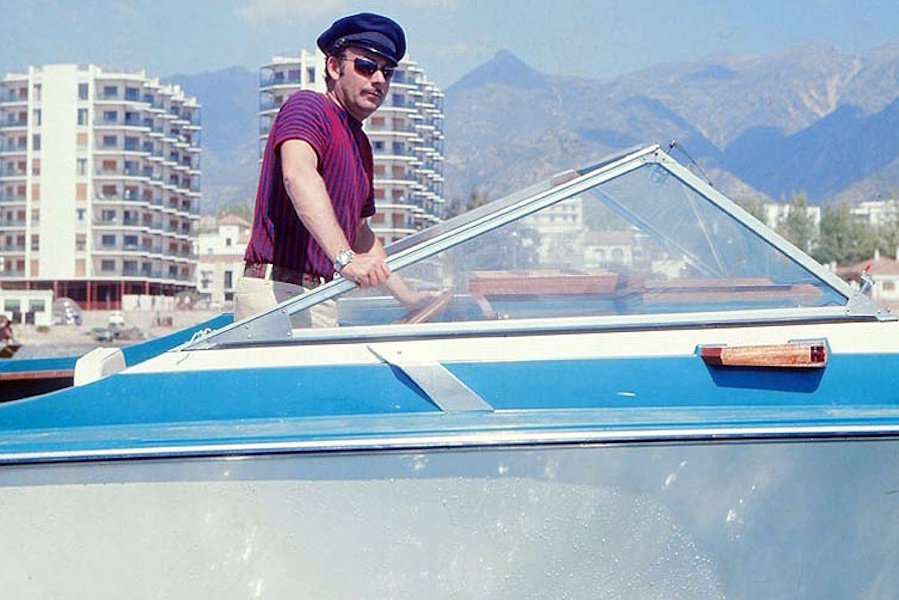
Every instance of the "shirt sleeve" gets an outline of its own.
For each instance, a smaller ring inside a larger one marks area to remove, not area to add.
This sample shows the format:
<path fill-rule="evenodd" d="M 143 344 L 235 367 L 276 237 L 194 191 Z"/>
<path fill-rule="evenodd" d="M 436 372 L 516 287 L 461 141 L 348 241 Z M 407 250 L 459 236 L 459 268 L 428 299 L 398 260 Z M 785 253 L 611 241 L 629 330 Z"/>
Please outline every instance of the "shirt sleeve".
<path fill-rule="evenodd" d="M 324 109 L 322 102 L 328 100 L 318 94 L 306 91 L 300 91 L 290 96 L 281 108 L 273 126 L 273 145 L 278 153 L 283 142 L 293 139 L 299 139 L 307 142 L 321 159 L 330 140 Z"/>

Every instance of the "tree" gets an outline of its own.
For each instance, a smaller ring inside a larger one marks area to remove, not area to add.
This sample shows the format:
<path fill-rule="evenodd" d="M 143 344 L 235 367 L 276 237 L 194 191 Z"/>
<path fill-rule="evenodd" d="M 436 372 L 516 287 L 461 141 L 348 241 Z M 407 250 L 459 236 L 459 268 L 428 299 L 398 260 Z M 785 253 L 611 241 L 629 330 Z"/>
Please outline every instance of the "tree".
<path fill-rule="evenodd" d="M 479 188 L 473 188 L 470 193 L 468 198 L 465 200 L 458 196 L 451 199 L 447 206 L 446 215 L 447 219 L 458 215 L 488 203 L 489 199 L 487 192 Z"/>
<path fill-rule="evenodd" d="M 763 200 L 759 198 L 746 197 L 735 200 L 737 204 L 762 223 L 767 223 L 764 205 L 765 204 Z"/>
<path fill-rule="evenodd" d="M 489 201 L 489 197 L 485 190 L 476 188 L 471 191 L 465 210 L 471 210 L 487 204 Z"/>
<path fill-rule="evenodd" d="M 877 228 L 876 232 L 877 238 L 877 245 L 880 250 L 881 254 L 888 256 L 894 256 L 899 248 L 899 204 L 894 198 L 890 202 L 890 210 L 888 215 L 884 220 Z"/>
<path fill-rule="evenodd" d="M 450 256 L 450 261 L 456 271 L 527 269 L 540 265 L 540 247 L 541 237 L 536 230 L 516 221 L 468 241 L 452 250 Z"/>
<path fill-rule="evenodd" d="M 816 242 L 818 236 L 814 217 L 808 212 L 808 202 L 805 193 L 792 195 L 789 201 L 789 208 L 786 215 L 777 226 L 777 231 L 783 236 L 805 252 L 811 252 Z"/>
<path fill-rule="evenodd" d="M 844 202 L 838 205 L 826 207 L 823 212 L 820 225 L 819 243 L 812 254 L 815 259 L 822 263 L 836 262 L 838 264 L 844 264 L 856 262 L 869 258 L 873 255 L 877 240 L 873 232 L 863 224 L 859 223 L 853 218 L 849 205 Z"/>

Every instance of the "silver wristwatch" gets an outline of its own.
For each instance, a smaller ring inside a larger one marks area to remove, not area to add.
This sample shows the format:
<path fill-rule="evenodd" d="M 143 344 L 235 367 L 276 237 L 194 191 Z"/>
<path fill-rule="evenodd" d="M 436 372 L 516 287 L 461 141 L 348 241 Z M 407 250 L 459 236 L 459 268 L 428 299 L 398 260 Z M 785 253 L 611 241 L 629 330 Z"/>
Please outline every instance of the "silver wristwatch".
<path fill-rule="evenodd" d="M 339 273 L 355 259 L 355 253 L 350 249 L 343 249 L 338 252 L 333 263 L 333 269 L 335 273 Z"/>

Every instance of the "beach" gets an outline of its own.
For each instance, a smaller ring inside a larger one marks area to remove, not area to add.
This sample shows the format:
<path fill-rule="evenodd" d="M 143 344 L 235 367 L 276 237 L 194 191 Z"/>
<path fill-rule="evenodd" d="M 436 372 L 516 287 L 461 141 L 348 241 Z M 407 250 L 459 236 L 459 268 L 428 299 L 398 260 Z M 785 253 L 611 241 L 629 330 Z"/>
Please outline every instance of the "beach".
<path fill-rule="evenodd" d="M 92 330 L 99 328 L 109 328 L 111 314 L 119 311 L 97 310 L 99 311 L 82 311 L 82 321 L 80 325 L 55 325 L 48 327 L 38 327 L 33 325 L 13 324 L 14 337 L 23 345 L 13 359 L 55 356 L 80 355 L 97 347 L 123 346 L 166 335 L 217 316 L 222 311 L 190 310 L 162 311 L 124 311 L 124 325 L 119 328 L 122 332 L 121 337 L 103 341 L 97 340 Z"/>

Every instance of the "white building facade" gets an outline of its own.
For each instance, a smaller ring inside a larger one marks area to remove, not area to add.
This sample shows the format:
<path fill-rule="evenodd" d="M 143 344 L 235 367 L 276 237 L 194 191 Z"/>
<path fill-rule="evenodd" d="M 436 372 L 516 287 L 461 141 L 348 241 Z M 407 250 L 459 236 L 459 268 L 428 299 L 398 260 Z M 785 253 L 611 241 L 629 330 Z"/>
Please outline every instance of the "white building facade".
<path fill-rule="evenodd" d="M 764 203 L 765 224 L 770 228 L 775 229 L 789 216 L 792 206 L 788 203 Z M 807 217 L 811 219 L 816 229 L 820 227 L 821 215 L 822 214 L 821 207 L 816 205 L 809 205 L 805 207 Z"/>
<path fill-rule="evenodd" d="M 55 296 L 70 296 L 86 308 L 120 308 L 124 294 L 171 295 L 194 287 L 200 195 L 200 107 L 195 98 L 186 95 L 178 86 L 165 85 L 143 73 L 107 72 L 95 66 L 47 65 L 4 76 L 0 83 L 0 282 L 5 288 L 52 289 Z"/>
<path fill-rule="evenodd" d="M 873 227 L 877 227 L 887 225 L 894 223 L 899 215 L 899 205 L 896 200 L 882 200 L 866 201 L 862 202 L 850 209 L 850 211 L 856 221 L 865 225 Z"/>
<path fill-rule="evenodd" d="M 371 140 L 374 160 L 374 182 L 377 213 L 371 220 L 371 228 L 387 244 L 440 221 L 445 215 L 443 166 L 444 162 L 443 107 L 444 93 L 426 77 L 421 67 L 412 60 L 404 59 L 398 66 L 390 85 L 390 93 L 382 105 L 364 124 L 364 130 Z M 268 133 L 282 103 L 294 92 L 301 89 L 325 92 L 325 56 L 318 51 L 311 53 L 303 50 L 298 57 L 275 57 L 260 69 L 260 123 L 259 156 L 263 153 Z"/>
<path fill-rule="evenodd" d="M 4 315 L 13 323 L 26 323 L 41 326 L 50 326 L 52 322 L 52 307 L 53 299 L 51 290 L 0 290 L 0 314 Z"/>
<path fill-rule="evenodd" d="M 197 271 L 197 291 L 208 299 L 212 306 L 230 308 L 235 287 L 243 272 L 244 262 L 244 255 L 249 239 L 251 224 L 240 217 L 230 215 L 221 219 L 213 231 L 199 233 L 199 261 Z"/>

